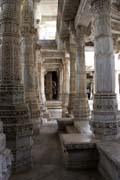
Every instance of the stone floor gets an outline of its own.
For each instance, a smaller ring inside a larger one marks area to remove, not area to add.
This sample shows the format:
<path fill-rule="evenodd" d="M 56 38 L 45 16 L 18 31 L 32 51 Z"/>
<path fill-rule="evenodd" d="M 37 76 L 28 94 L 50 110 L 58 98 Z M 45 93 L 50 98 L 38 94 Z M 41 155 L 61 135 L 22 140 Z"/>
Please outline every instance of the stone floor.
<path fill-rule="evenodd" d="M 33 158 L 33 168 L 28 172 L 12 176 L 11 176 L 10 180 L 102 180 L 97 172 L 87 172 L 85 171 L 81 172 L 76 170 L 76 171 L 70 171 L 65 170 L 63 159 L 62 155 L 61 148 L 59 141 L 59 138 L 57 133 L 57 129 L 56 125 L 48 124 L 50 125 L 43 125 L 45 126 L 41 128 L 41 132 L 40 136 L 34 137 L 34 144 L 32 152 Z"/>

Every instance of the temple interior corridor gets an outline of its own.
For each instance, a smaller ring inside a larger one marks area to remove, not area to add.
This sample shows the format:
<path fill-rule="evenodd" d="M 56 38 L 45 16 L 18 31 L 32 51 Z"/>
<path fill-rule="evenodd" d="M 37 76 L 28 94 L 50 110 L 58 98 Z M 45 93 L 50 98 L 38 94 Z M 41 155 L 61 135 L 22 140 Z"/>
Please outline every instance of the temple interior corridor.
<path fill-rule="evenodd" d="M 11 176 L 10 180 L 23 180 L 21 179 L 28 180 L 69 180 L 102 180 L 99 173 L 94 171 L 90 171 L 68 170 L 65 169 L 63 156 L 59 139 L 58 131 L 56 123 L 52 122 L 54 123 L 48 123 L 42 126 L 40 130 L 40 135 L 34 137 L 34 143 L 32 151 L 33 165 L 32 169 L 29 172 L 21 173 L 20 174 Z"/>
<path fill-rule="evenodd" d="M 120 180 L 120 0 L 0 0 L 0 180 Z"/>

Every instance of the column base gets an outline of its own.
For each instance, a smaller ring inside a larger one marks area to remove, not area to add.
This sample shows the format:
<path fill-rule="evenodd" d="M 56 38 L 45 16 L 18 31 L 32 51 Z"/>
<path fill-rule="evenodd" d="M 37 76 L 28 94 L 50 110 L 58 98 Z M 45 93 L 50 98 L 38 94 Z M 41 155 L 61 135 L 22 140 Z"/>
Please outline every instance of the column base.
<path fill-rule="evenodd" d="M 73 115 L 74 114 L 74 110 L 75 98 L 75 94 L 70 94 L 69 99 L 68 112 Z"/>
<path fill-rule="evenodd" d="M 89 108 L 88 101 L 87 97 L 82 97 L 76 96 L 75 98 L 74 115 L 74 125 L 81 134 L 90 134 L 90 135 L 92 134 L 90 130 L 89 124 L 90 116 L 90 112 Z"/>
<path fill-rule="evenodd" d="M 21 104 L 6 104 L 2 103 L 4 104 L 0 104 L 0 117 L 4 124 L 4 131 L 6 135 L 6 137 L 7 147 L 12 150 L 13 156 L 13 164 L 12 168 L 14 174 L 15 173 L 21 172 L 27 170 L 31 168 L 32 161 L 31 157 L 32 139 L 32 124 L 30 121 L 29 115 L 28 108 L 25 103 Z"/>
<path fill-rule="evenodd" d="M 111 113 L 96 114 L 96 116 L 94 111 L 94 113 L 94 118 L 96 118 L 92 121 L 91 119 L 90 123 L 92 132 L 95 134 L 96 139 L 107 140 L 112 140 L 120 138 L 120 112 L 111 114 Z M 112 121 L 108 121 L 107 118 L 109 116 L 111 120 L 111 118 L 116 118 Z M 99 118 L 101 119 L 103 120 L 99 120 Z M 104 122 L 105 121 L 107 122 Z"/>
<path fill-rule="evenodd" d="M 44 105 L 46 104 L 40 104 L 40 112 L 42 119 L 47 119 L 49 122 L 51 119 L 51 117 L 49 112 L 46 106 Z"/>
<path fill-rule="evenodd" d="M 118 110 L 117 106 L 116 95 L 114 94 L 96 94 L 94 97 L 94 109 L 92 113 L 92 120 L 90 122 L 91 128 L 96 137 L 96 138 L 104 140 L 112 140 L 120 137 L 120 112 Z"/>
<path fill-rule="evenodd" d="M 78 133 L 79 131 L 81 135 L 85 135 L 92 136 L 92 132 L 90 128 L 89 120 L 84 120 L 86 121 L 74 121 L 74 126 L 78 131 Z"/>
<path fill-rule="evenodd" d="M 40 130 L 42 119 L 40 116 L 40 110 L 39 105 L 37 101 L 38 100 L 34 100 L 30 101 L 27 101 L 29 109 L 31 116 L 33 127 L 33 131 L 34 135 L 38 135 L 40 132 Z"/>
<path fill-rule="evenodd" d="M 62 117 L 67 117 L 69 113 L 68 110 L 68 106 L 69 98 L 69 94 L 65 94 L 63 95 L 63 99 L 62 112 Z"/>
<path fill-rule="evenodd" d="M 75 121 L 85 121 L 89 119 L 90 117 L 90 112 L 87 98 L 86 97 L 84 98 L 79 97 L 75 97 L 74 114 Z"/>

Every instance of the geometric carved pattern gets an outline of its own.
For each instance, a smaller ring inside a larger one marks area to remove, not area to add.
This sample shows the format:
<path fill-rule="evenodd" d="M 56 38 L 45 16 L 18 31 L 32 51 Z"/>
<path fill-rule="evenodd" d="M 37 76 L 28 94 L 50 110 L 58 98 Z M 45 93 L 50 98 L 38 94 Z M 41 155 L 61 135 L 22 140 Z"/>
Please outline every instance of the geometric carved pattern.
<path fill-rule="evenodd" d="M 24 89 L 22 84 L 21 86 L 21 75 L 20 52 L 20 36 L 19 32 L 20 26 L 20 16 L 21 4 L 21 0 L 1 0 L 0 3 L 1 8 L 0 21 L 0 58 L 1 56 L 0 65 L 0 102 L 0 117 L 4 124 L 4 132 L 6 133 L 7 145 L 12 151 L 14 158 L 13 166 L 14 172 L 19 172 L 23 170 L 28 169 L 31 165 L 31 147 L 32 125 L 30 120 L 27 103 L 25 105 L 24 98 Z"/>

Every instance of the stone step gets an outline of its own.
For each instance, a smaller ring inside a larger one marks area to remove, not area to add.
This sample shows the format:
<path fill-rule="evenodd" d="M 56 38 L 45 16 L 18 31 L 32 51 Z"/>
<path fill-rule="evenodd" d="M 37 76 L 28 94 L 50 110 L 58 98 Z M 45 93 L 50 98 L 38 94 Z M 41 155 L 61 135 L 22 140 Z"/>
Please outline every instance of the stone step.
<path fill-rule="evenodd" d="M 77 129 L 73 126 L 68 125 L 67 124 L 66 129 L 67 134 L 69 134 L 78 133 Z"/>
<path fill-rule="evenodd" d="M 71 125 L 72 127 L 73 123 L 73 118 L 56 118 L 58 126 L 58 130 L 62 131 L 60 130 L 66 130 L 66 126 L 69 125 Z"/>
<path fill-rule="evenodd" d="M 99 152 L 100 156 L 99 166 L 99 170 L 105 180 L 120 180 L 120 143 L 116 142 L 98 142 L 97 144 L 97 148 Z"/>
<path fill-rule="evenodd" d="M 61 134 L 60 136 L 60 140 L 62 148 L 63 155 L 64 157 L 65 167 L 68 169 L 79 169 L 83 170 L 96 169 L 98 164 L 99 157 L 98 152 L 96 146 L 96 141 L 92 139 L 92 138 L 85 135 L 83 135 L 76 133 L 72 133 L 74 134 Z"/>

